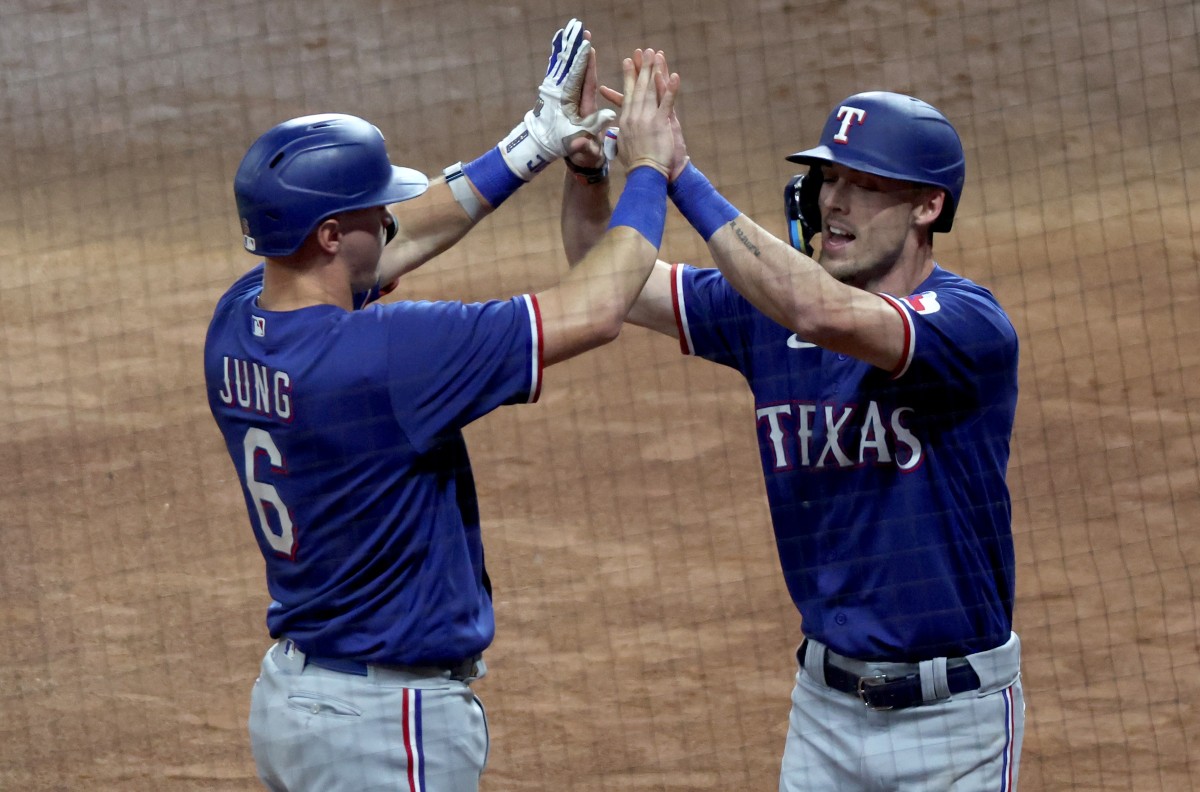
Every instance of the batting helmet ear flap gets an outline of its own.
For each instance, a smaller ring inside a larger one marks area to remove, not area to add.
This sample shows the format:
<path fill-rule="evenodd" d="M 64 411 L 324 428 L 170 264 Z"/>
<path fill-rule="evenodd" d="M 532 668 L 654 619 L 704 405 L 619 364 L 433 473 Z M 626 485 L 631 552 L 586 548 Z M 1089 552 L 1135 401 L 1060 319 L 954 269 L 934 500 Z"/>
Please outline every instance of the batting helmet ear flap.
<path fill-rule="evenodd" d="M 821 223 L 818 199 L 823 177 L 820 168 L 813 167 L 807 175 L 796 175 L 787 184 L 784 192 L 786 217 L 790 244 L 805 255 L 812 256 L 814 252 L 812 238 L 821 231 Z"/>

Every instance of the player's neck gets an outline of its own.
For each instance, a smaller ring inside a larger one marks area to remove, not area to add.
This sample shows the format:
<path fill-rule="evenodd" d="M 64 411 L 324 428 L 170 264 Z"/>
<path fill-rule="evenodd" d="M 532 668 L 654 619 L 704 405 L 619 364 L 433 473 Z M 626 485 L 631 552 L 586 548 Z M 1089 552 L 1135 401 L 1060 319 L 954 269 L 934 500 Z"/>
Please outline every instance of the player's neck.
<path fill-rule="evenodd" d="M 921 244 L 912 249 L 905 249 L 894 265 L 874 279 L 862 286 L 866 291 L 902 296 L 912 294 L 918 286 L 928 278 L 933 271 L 934 263 L 931 245 Z"/>
<path fill-rule="evenodd" d="M 334 305 L 348 311 L 353 310 L 353 298 L 351 288 L 343 268 L 331 261 L 327 262 L 310 260 L 303 262 L 268 259 L 264 269 L 263 289 L 258 299 L 259 308 L 272 311 L 288 311 L 320 305 Z"/>

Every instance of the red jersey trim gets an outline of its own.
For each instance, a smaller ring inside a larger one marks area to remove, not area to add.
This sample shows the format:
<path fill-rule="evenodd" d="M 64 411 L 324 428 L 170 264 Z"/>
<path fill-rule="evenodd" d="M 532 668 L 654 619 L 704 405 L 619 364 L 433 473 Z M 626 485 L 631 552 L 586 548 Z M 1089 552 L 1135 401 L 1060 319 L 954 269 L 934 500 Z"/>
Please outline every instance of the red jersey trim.
<path fill-rule="evenodd" d="M 670 276 L 672 305 L 679 339 L 681 352 L 686 355 L 695 355 L 695 349 L 690 334 L 690 328 L 687 321 L 686 312 L 683 306 L 683 266 L 678 263 L 671 264 Z"/>
<path fill-rule="evenodd" d="M 901 359 L 891 373 L 892 379 L 897 379 L 904 375 L 909 367 L 915 354 L 915 326 L 912 318 L 902 301 L 886 294 L 880 294 L 886 303 L 895 309 L 901 317 L 903 328 L 902 354 Z"/>
<path fill-rule="evenodd" d="M 544 365 L 544 340 L 542 322 L 539 305 L 535 295 L 529 294 L 525 296 L 529 308 L 531 335 L 533 353 L 531 363 L 531 378 L 530 395 L 527 403 L 534 403 L 538 401 L 542 385 Z"/>

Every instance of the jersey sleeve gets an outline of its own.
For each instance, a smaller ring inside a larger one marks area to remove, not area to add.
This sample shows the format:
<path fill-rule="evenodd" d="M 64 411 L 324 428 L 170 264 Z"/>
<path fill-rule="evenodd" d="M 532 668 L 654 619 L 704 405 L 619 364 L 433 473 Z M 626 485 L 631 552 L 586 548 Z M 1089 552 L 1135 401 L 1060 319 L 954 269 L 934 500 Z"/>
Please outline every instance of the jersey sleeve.
<path fill-rule="evenodd" d="M 698 268 L 683 264 L 674 264 L 671 268 L 671 284 L 672 300 L 682 353 L 707 359 L 743 371 L 747 370 L 752 329 L 750 321 L 752 306 L 732 286 L 716 268 Z"/>
<path fill-rule="evenodd" d="M 900 382 L 917 379 L 935 384 L 943 391 L 958 397 L 986 395 L 997 387 L 997 383 L 1008 383 L 1014 379 L 1018 353 L 1017 335 L 1008 317 L 989 291 L 968 282 L 938 285 L 934 288 L 901 298 L 882 295 L 900 314 L 904 324 L 907 354 L 892 375 Z"/>
<path fill-rule="evenodd" d="M 504 404 L 535 402 L 539 398 L 543 365 L 540 315 L 535 296 L 525 295 L 505 301 L 471 304 L 452 302 L 408 302 L 374 307 L 388 314 L 389 387 L 395 417 L 416 449 L 431 449 L 440 433 L 458 429 Z"/>

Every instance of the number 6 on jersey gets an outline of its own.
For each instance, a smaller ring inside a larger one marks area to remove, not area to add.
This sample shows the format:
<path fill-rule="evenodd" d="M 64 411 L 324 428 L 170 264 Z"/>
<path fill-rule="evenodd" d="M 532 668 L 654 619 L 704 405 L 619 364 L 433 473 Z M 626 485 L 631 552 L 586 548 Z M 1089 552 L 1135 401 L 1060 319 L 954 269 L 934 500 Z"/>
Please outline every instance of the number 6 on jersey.
<path fill-rule="evenodd" d="M 256 462 L 259 452 L 268 456 L 273 472 L 286 473 L 281 453 L 268 432 L 258 428 L 249 428 L 243 440 L 246 487 L 256 510 L 259 522 L 259 528 L 269 545 L 278 553 L 289 558 L 294 558 L 295 552 L 294 528 L 290 511 L 284 503 L 274 485 L 257 480 L 255 476 Z M 281 531 L 276 534 L 270 525 L 264 504 L 269 504 L 277 513 Z"/>

